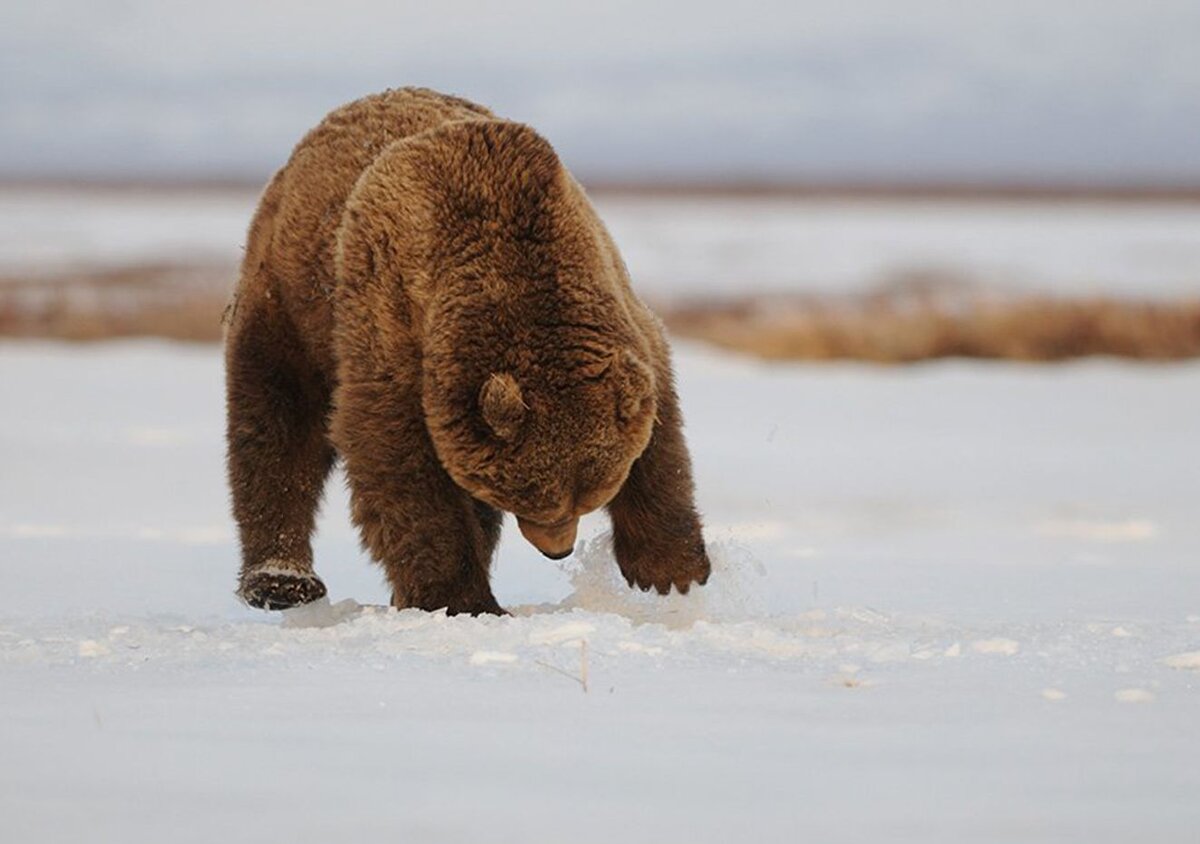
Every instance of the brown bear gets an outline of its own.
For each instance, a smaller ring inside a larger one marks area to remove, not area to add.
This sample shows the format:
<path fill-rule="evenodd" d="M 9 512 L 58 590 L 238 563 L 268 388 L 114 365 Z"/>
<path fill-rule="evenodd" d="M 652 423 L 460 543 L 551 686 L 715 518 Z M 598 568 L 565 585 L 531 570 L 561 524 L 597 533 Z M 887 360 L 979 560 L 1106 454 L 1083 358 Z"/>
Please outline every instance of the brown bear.
<path fill-rule="evenodd" d="M 489 568 L 505 511 L 515 514 L 522 534 L 545 555 L 557 559 L 572 552 L 579 516 L 605 506 L 612 520 L 614 556 L 628 584 L 664 593 L 708 580 L 710 569 L 693 500 L 693 484 L 667 346 L 660 323 L 634 295 L 618 250 L 580 187 L 541 135 L 470 102 L 423 89 L 399 89 L 360 99 L 334 111 L 304 137 L 267 186 L 251 224 L 240 277 L 226 320 L 228 472 L 242 552 L 239 594 L 250 605 L 279 610 L 322 597 L 326 589 L 313 570 L 310 539 L 324 484 L 337 455 L 343 459 L 356 523 L 367 551 L 387 571 L 394 606 L 474 614 L 501 612 L 489 586 Z"/>

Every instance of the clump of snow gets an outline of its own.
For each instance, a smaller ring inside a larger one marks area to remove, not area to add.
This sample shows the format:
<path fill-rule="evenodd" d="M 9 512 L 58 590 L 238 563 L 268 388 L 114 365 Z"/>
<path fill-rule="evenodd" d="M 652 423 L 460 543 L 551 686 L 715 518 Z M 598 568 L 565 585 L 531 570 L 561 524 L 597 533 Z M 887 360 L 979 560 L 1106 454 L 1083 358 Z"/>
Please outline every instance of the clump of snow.
<path fill-rule="evenodd" d="M 972 643 L 972 649 L 977 653 L 1011 656 L 1017 654 L 1021 648 L 1019 642 L 1007 638 L 1000 637 L 996 638 L 977 640 Z"/>
<path fill-rule="evenodd" d="M 529 643 L 537 645 L 558 645 L 582 641 L 589 635 L 596 631 L 595 624 L 583 621 L 572 621 L 547 629 L 535 631 L 529 635 Z"/>
<path fill-rule="evenodd" d="M 736 622 L 763 616 L 765 612 L 762 594 L 765 568 L 747 547 L 728 541 L 709 542 L 707 548 L 713 572 L 704 588 L 693 586 L 685 596 L 673 589 L 667 596 L 630 588 L 623 579 L 613 555 L 611 533 L 605 533 L 583 544 L 573 557 L 559 565 L 570 578 L 571 591 L 558 605 L 551 607 L 521 608 L 526 613 L 541 610 L 581 609 L 591 612 L 617 614 L 638 623 L 659 623 L 671 628 L 687 628 L 702 620 L 712 622 Z"/>
<path fill-rule="evenodd" d="M 481 650 L 472 653 L 469 659 L 470 664 L 474 666 L 479 666 L 493 664 L 510 664 L 518 661 L 519 657 L 515 654 L 506 652 L 490 651 Z"/>
<path fill-rule="evenodd" d="M 287 628 L 324 628 L 338 624 L 361 613 L 364 608 L 354 599 L 344 599 L 333 605 L 326 595 L 315 601 L 282 612 L 282 627 Z"/>
<path fill-rule="evenodd" d="M 1047 688 L 1042 690 L 1041 695 L 1045 700 L 1053 702 L 1058 702 L 1066 699 L 1069 696 L 1063 691 L 1056 688 Z"/>
<path fill-rule="evenodd" d="M 67 535 L 68 527 L 57 524 L 40 524 L 18 523 L 7 525 L 0 525 L 0 536 L 7 536 L 24 539 L 53 538 Z"/>
<path fill-rule="evenodd" d="M 1043 535 L 1078 539 L 1103 543 L 1149 541 L 1159 536 L 1159 528 L 1154 522 L 1147 519 L 1130 519 L 1118 521 L 1077 520 L 1046 520 L 1038 528 Z"/>
<path fill-rule="evenodd" d="M 1117 702 L 1124 703 L 1149 703 L 1154 701 L 1155 697 L 1154 693 L 1148 690 L 1140 688 L 1127 688 L 1119 690 L 1114 693 L 1114 698 Z"/>
<path fill-rule="evenodd" d="M 109 648 L 104 644 L 91 639 L 78 642 L 78 656 L 89 658 L 103 656 L 109 653 Z"/>
<path fill-rule="evenodd" d="M 1194 651 L 1173 655 L 1160 660 L 1163 664 L 1171 668 L 1187 670 L 1200 670 L 1200 651 Z"/>

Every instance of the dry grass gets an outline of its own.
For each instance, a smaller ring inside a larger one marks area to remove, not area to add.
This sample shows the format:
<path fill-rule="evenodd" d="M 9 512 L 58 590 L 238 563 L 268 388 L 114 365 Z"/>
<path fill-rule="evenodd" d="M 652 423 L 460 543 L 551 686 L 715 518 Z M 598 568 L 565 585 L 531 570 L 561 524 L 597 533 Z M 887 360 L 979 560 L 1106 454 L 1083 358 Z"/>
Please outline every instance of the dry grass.
<path fill-rule="evenodd" d="M 235 275 L 234 268 L 221 266 L 146 265 L 105 270 L 80 272 L 39 279 L 0 279 L 0 336 L 85 341 L 135 337 L 156 337 L 193 342 L 211 342 L 221 340 L 221 318 Z"/>
<path fill-rule="evenodd" d="M 1106 355 L 1147 360 L 1176 360 L 1200 357 L 1200 300 L 1177 302 L 1136 302 L 1100 298 L 1067 300 L 1044 297 L 1029 297 L 1010 300 L 987 300 L 950 306 L 932 302 L 915 306 L 870 298 L 833 304 L 805 299 L 776 299 L 694 305 L 668 310 L 663 316 L 672 333 L 770 360 L 856 360 L 901 363 L 948 357 L 987 358 L 1032 361 L 1058 361 L 1094 355 Z"/>
<path fill-rule="evenodd" d="M 1054 361 L 1093 355 L 1108 355 L 1147 360 L 1172 360 L 1200 357 L 1200 299 L 1171 302 L 1140 302 L 1106 298 L 1066 299 L 1047 297 L 998 298 L 970 292 L 938 280 L 909 279 L 874 294 L 855 298 L 801 296 L 761 297 L 661 306 L 657 309 L 673 334 L 771 360 L 857 360 L 898 363 L 948 357 L 991 358 L 1036 361 Z M 234 274 L 233 267 L 149 265 L 69 274 L 43 279 L 0 279 L 0 336 L 88 341 L 127 337 L 157 337 L 204 343 L 220 340 L 222 314 Z"/>

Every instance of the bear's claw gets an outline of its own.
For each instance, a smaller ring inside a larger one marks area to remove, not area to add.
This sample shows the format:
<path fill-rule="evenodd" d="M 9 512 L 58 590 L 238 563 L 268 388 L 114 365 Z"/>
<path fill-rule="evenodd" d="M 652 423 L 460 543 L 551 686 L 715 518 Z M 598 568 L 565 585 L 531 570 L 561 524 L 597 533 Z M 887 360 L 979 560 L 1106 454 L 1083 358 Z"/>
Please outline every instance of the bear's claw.
<path fill-rule="evenodd" d="M 673 587 L 681 594 L 687 594 L 692 584 L 706 585 L 711 573 L 711 566 L 702 540 L 697 540 L 692 548 L 674 552 L 670 551 L 655 553 L 643 548 L 636 554 L 624 559 L 618 554 L 618 563 L 625 580 L 631 588 L 637 588 L 647 593 L 652 589 L 661 595 L 668 595 Z"/>
<path fill-rule="evenodd" d="M 446 610 L 448 616 L 461 615 L 479 616 L 484 615 L 506 616 L 511 614 L 502 608 L 490 593 L 484 596 L 458 596 L 452 600 L 447 600 L 445 596 L 431 597 L 415 597 L 405 600 L 394 591 L 390 602 L 392 606 L 398 609 L 414 608 L 429 611 Z"/>
<path fill-rule="evenodd" d="M 243 575 L 238 594 L 249 606 L 270 610 L 284 610 L 320 599 L 327 594 L 325 584 L 313 573 L 285 571 L 273 568 L 249 572 Z"/>

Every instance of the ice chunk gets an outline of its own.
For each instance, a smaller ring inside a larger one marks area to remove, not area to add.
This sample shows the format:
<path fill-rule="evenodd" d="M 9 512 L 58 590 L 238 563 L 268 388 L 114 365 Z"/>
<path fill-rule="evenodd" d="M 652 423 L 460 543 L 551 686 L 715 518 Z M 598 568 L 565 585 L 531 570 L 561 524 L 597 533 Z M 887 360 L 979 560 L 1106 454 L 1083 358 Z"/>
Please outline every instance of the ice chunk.
<path fill-rule="evenodd" d="M 344 599 L 333 605 L 326 596 L 315 601 L 283 611 L 282 627 L 287 628 L 323 628 L 333 626 L 362 613 L 362 606 L 352 599 Z"/>

